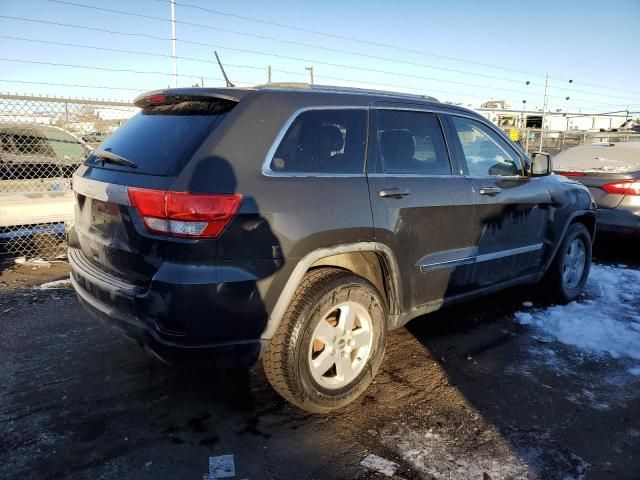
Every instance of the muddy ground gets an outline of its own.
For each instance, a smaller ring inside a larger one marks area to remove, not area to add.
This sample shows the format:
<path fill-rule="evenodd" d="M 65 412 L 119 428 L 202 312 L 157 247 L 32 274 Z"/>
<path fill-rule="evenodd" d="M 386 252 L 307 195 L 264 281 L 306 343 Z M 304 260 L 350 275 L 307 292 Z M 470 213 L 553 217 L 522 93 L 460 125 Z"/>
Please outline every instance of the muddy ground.
<path fill-rule="evenodd" d="M 640 479 L 640 377 L 627 374 L 629 361 L 591 355 L 541 337 L 512 319 L 524 301 L 542 304 L 533 287 L 514 289 L 420 318 L 390 335 L 386 358 L 376 380 L 360 399 L 335 415 L 308 415 L 283 402 L 266 382 L 260 366 L 247 370 L 220 371 L 211 369 L 195 370 L 164 365 L 86 316 L 70 289 L 40 290 L 32 287 L 67 276 L 66 265 L 3 265 L 0 280 L 0 479 L 202 479 L 211 455 L 234 454 L 237 479 L 363 479 L 388 478 L 359 464 L 371 452 L 399 464 L 394 479 L 586 478 L 591 479 Z M 621 247 L 617 240 L 599 245 L 595 256 L 600 263 L 640 267 L 640 256 L 633 241 Z"/>

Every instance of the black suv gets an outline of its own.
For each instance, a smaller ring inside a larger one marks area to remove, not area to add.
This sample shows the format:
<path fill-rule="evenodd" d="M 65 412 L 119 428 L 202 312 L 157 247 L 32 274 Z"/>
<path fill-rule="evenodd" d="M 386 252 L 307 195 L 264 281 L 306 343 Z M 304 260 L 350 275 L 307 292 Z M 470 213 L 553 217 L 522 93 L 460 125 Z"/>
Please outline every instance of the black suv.
<path fill-rule="evenodd" d="M 151 92 L 135 100 L 142 110 L 96 149 L 73 176 L 76 224 L 69 237 L 70 276 L 82 304 L 99 318 L 120 329 L 165 360 L 207 361 L 214 356 L 235 363 L 254 363 L 261 357 L 268 380 L 285 399 L 313 413 L 328 411 L 347 404 L 363 392 L 381 365 L 388 331 L 442 306 L 517 284 L 543 282 L 562 302 L 574 299 L 581 291 L 588 276 L 595 223 L 594 203 L 586 187 L 552 174 L 549 155 L 534 155 L 533 162 L 495 126 L 475 112 L 426 97 L 372 91 L 297 85 L 272 85 L 252 88 L 174 89 Z"/>

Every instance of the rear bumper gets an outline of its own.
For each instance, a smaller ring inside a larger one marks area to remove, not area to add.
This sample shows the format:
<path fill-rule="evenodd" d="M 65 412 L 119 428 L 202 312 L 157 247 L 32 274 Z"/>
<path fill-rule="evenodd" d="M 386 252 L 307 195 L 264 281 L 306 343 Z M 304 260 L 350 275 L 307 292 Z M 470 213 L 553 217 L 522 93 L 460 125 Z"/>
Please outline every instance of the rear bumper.
<path fill-rule="evenodd" d="M 627 233 L 635 233 L 640 234 L 640 206 L 630 205 L 625 205 L 624 203 L 613 209 L 597 209 L 597 230 L 604 232 Z"/>
<path fill-rule="evenodd" d="M 179 279 L 179 283 L 171 283 L 161 279 L 168 274 L 161 269 L 148 287 L 135 286 L 94 266 L 79 250 L 70 249 L 69 256 L 72 283 L 82 306 L 102 323 L 135 340 L 138 344 L 166 361 L 174 363 L 201 362 L 221 364 L 225 366 L 245 366 L 257 363 L 265 346 L 260 336 L 266 325 L 267 317 L 259 297 L 255 280 L 240 279 L 236 281 L 203 283 L 201 277 L 192 278 L 190 284 L 184 273 L 179 276 L 173 268 L 168 276 Z M 215 271 L 217 278 L 221 272 Z"/>

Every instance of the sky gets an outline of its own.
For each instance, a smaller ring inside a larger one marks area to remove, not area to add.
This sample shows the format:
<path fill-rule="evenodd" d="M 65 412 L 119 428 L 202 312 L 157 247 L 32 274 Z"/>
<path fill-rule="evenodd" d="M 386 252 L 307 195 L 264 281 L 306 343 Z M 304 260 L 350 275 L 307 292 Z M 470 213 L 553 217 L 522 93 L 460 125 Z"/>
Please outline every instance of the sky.
<path fill-rule="evenodd" d="M 576 112 L 640 111 L 640 53 L 637 47 L 637 29 L 640 24 L 640 0 L 620 0 L 609 5 L 595 0 L 518 2 L 465 0 L 444 2 L 406 0 L 386 1 L 326 0 L 322 2 L 235 0 L 231 2 L 196 0 L 176 0 L 177 86 L 223 86 L 223 80 L 212 51 L 217 50 L 231 80 L 239 86 L 267 83 L 267 67 L 272 66 L 272 82 L 309 82 L 309 72 L 305 68 L 313 65 L 314 83 L 394 90 L 434 96 L 440 100 L 476 106 L 489 99 L 508 100 L 514 108 L 538 109 L 543 107 L 545 76 L 548 72 L 548 109 Z M 19 0 L 0 0 L 0 92 L 128 100 L 144 91 L 172 86 L 170 0 Z"/>

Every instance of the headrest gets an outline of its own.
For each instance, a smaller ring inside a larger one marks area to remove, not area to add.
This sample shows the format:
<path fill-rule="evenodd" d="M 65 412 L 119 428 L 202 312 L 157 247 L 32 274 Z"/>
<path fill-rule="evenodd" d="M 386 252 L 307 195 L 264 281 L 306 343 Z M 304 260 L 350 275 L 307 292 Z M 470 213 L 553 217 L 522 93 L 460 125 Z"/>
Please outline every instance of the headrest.
<path fill-rule="evenodd" d="M 386 165 L 399 165 L 408 163 L 414 158 L 415 152 L 415 142 L 413 137 L 408 130 L 386 130 L 381 133 L 379 139 L 380 148 L 384 161 Z"/>
<path fill-rule="evenodd" d="M 344 143 L 343 135 L 339 127 L 332 125 L 322 125 L 318 131 L 318 145 L 322 146 L 323 149 L 328 149 L 330 153 L 342 150 Z"/>

